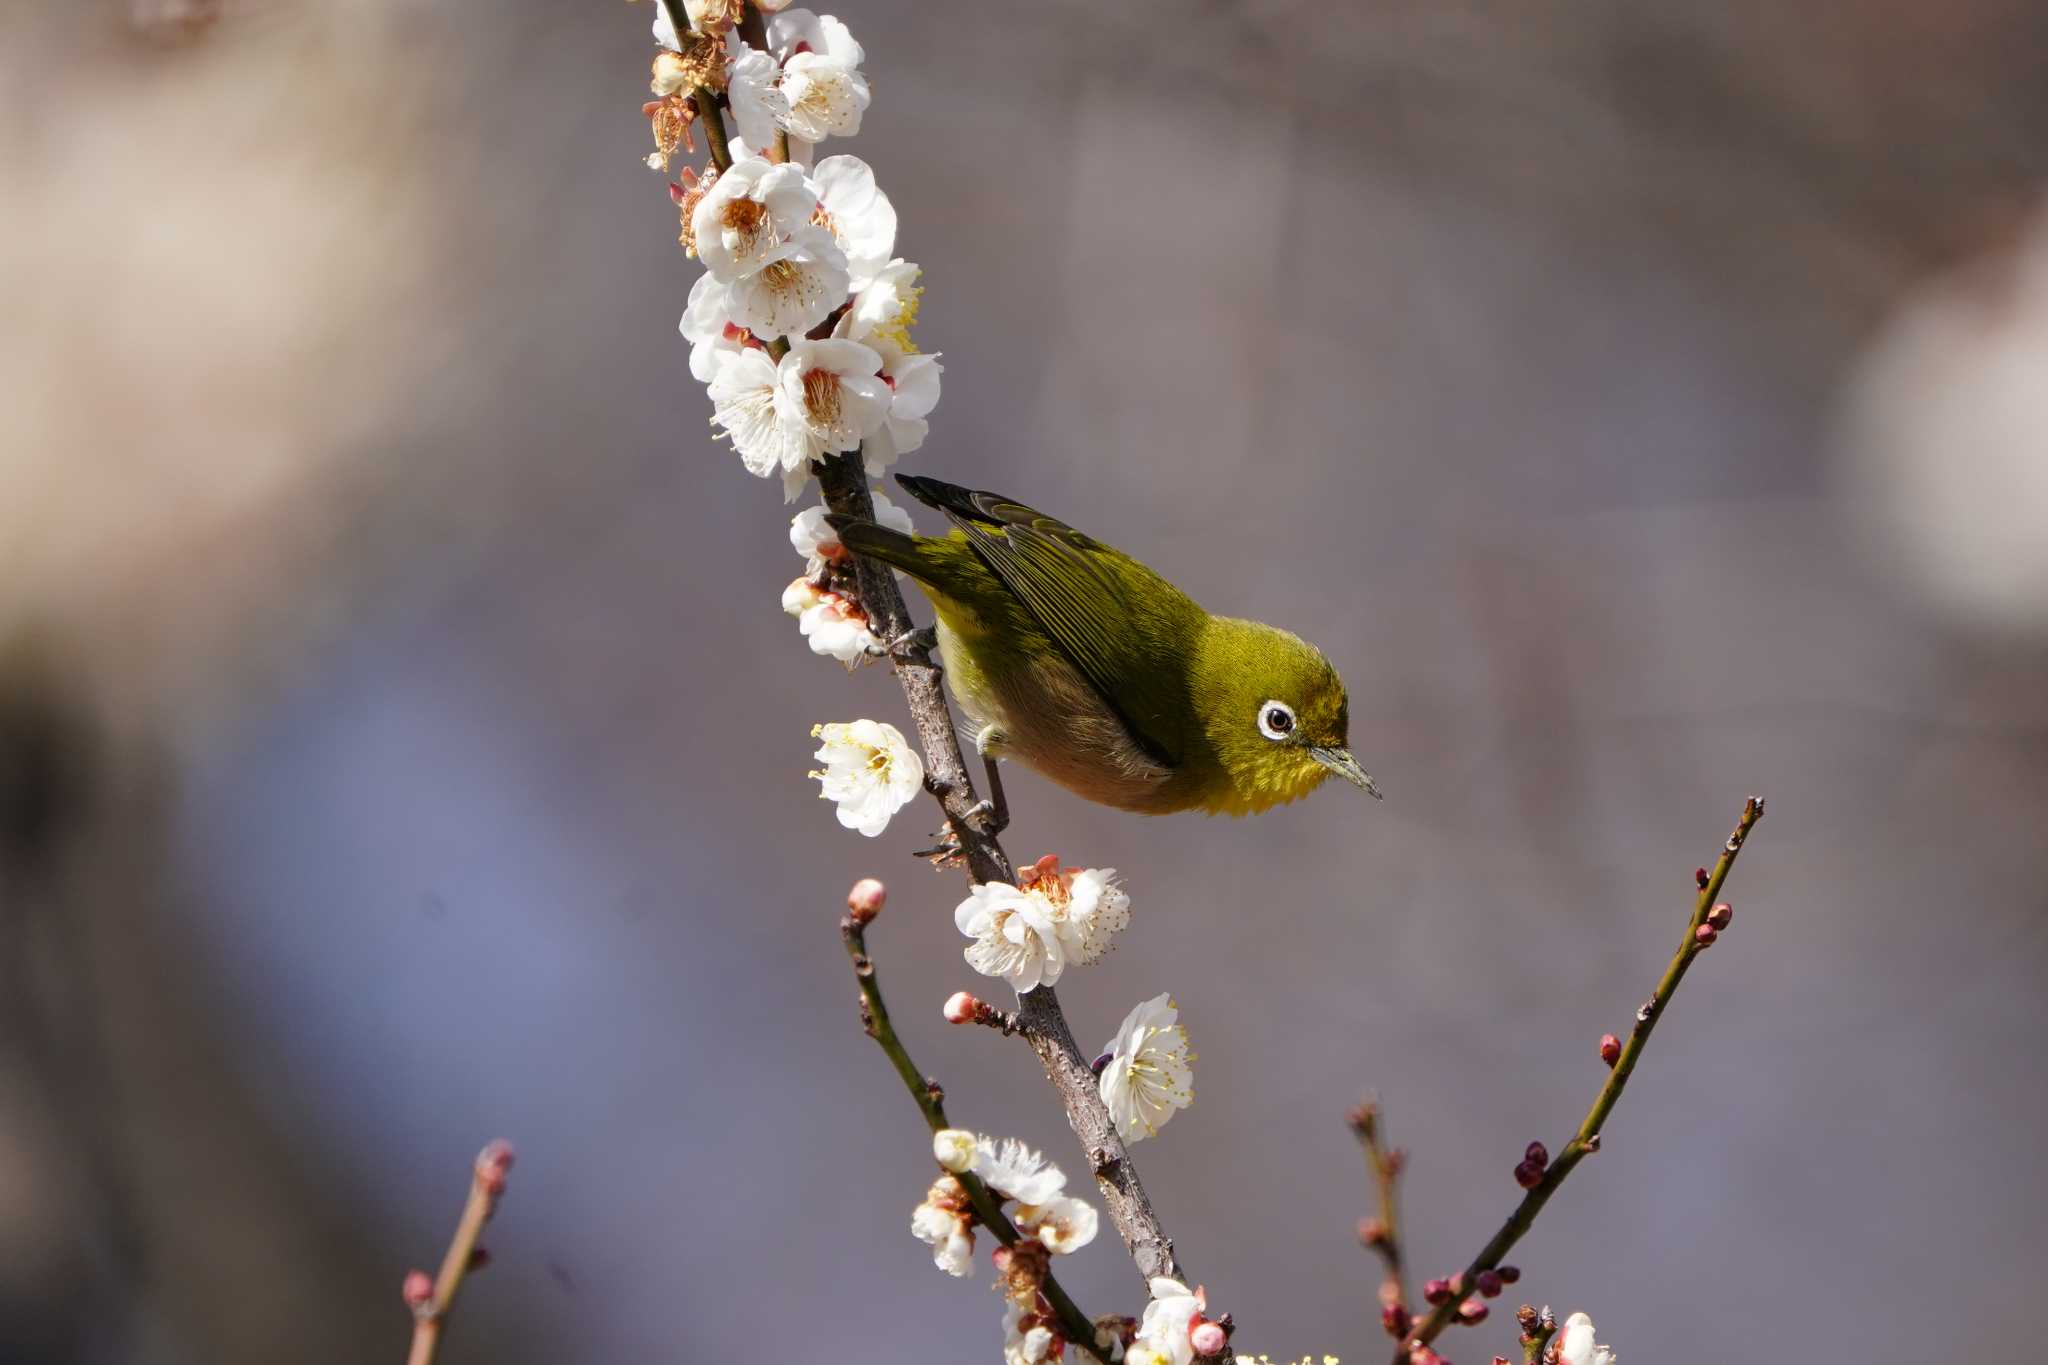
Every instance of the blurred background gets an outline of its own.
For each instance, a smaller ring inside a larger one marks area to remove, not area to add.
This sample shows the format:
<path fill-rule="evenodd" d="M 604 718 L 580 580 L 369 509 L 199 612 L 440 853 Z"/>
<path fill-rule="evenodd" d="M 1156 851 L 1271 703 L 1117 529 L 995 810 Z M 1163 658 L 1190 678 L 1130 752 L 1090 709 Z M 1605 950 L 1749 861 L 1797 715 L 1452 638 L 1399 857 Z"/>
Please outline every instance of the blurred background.
<path fill-rule="evenodd" d="M 1184 1260 L 1253 1351 L 1381 1359 L 1372 1262 L 1353 1239 L 1371 1191 L 1342 1114 L 1370 1087 L 1413 1156 L 1404 1199 L 1417 1275 L 1460 1266 L 1509 1210 L 1522 1145 L 1565 1138 L 1603 1078 L 1594 1047 L 1648 992 L 1745 793 L 1772 805 L 1732 884 L 1736 926 L 1691 978 L 1594 1158 L 1521 1246 L 1519 1298 L 1590 1312 L 1625 1361 L 2006 1359 L 2039 1338 L 2048 792 L 2048 11 L 2022 0 L 1839 4 L 1076 3 L 930 6 L 866 0 L 847 10 L 876 93 L 861 138 L 929 285 L 919 339 L 949 366 L 930 442 L 906 467 L 1025 498 L 1155 563 L 1212 608 L 1288 623 L 1324 646 L 1351 684 L 1354 743 L 1389 799 L 1337 791 L 1244 823 L 1105 813 L 1016 772 L 1010 849 L 1122 869 L 1135 919 L 1113 959 L 1062 984 L 1084 1047 L 1145 996 L 1172 989 L 1200 1054 L 1200 1102 L 1136 1154 Z M 890 677 L 811 656 L 775 602 L 796 569 L 779 495 L 712 442 L 674 323 L 695 274 L 646 151 L 647 4 L 21 0 L 2 9 L 0 595 L 0 1359 L 27 1362 L 396 1361 L 409 1335 L 400 1275 L 439 1258 L 481 1142 L 509 1136 L 521 1161 L 443 1360 L 996 1360 L 1002 1334 L 986 1276 L 946 1281 L 906 1229 L 931 1168 L 916 1114 L 857 1023 L 835 923 L 846 884 L 876 873 L 894 892 L 872 940 L 914 1056 L 946 1082 L 955 1118 L 1082 1162 L 1025 1047 L 939 1021 L 938 1002 L 973 979 L 949 918 L 961 885 L 911 860 L 934 818 L 920 803 L 872 843 L 840 830 L 805 778 L 814 721 L 902 715 Z M 1110 1229 L 1061 1271 L 1089 1311 L 1137 1311 L 1143 1290 Z M 1513 1349 L 1506 1313 L 1444 1344 L 1462 1362 Z"/>

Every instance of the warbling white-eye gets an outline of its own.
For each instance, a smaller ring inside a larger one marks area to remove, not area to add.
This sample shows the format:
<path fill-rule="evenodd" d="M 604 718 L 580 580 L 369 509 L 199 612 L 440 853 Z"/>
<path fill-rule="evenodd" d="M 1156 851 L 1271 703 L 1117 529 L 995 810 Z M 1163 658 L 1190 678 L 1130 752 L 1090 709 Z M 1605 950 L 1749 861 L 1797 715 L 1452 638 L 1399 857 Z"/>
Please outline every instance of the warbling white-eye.
<path fill-rule="evenodd" d="M 945 513 L 956 529 L 944 537 L 917 536 L 840 515 L 828 518 L 845 547 L 911 575 L 934 605 L 946 677 L 985 758 L 1013 757 L 1082 797 L 1151 815 L 1193 809 L 1241 816 L 1302 797 L 1334 773 L 1376 797 L 1380 791 L 1348 750 L 1346 690 L 1324 654 L 1289 631 L 1213 614 L 1140 562 L 1024 504 L 928 478 L 897 476 L 911 496 Z"/>

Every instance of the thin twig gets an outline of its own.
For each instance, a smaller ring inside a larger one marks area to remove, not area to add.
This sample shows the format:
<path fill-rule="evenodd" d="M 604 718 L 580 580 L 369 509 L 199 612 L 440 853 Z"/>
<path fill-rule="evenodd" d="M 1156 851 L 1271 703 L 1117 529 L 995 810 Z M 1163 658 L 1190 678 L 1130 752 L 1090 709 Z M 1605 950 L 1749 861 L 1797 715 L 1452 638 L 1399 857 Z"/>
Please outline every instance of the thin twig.
<path fill-rule="evenodd" d="M 511 1144 L 497 1139 L 484 1147 L 475 1161 L 469 1191 L 456 1229 L 435 1280 L 428 1284 L 424 1272 L 414 1271 L 406 1277 L 404 1295 L 414 1314 L 414 1331 L 407 1365 L 431 1365 L 444 1327 L 467 1275 L 484 1262 L 478 1242 L 504 1191 L 513 1156 Z"/>
<path fill-rule="evenodd" d="M 946 1118 L 943 1089 L 914 1065 L 893 1026 L 879 987 L 877 972 L 865 946 L 864 926 L 852 913 L 841 918 L 841 934 L 861 991 L 863 1029 L 880 1045 L 923 1114 L 931 1132 L 954 1126 Z M 1095 1327 L 1048 1270 L 1039 1288 L 1054 1311 L 1068 1340 L 1108 1365 L 1108 1355 L 1096 1344 Z M 1002 1210 L 1000 1199 L 971 1170 L 954 1176 L 966 1192 L 977 1217 L 1005 1247 L 1012 1247 L 1021 1236 Z"/>
<path fill-rule="evenodd" d="M 1635 1023 L 1609 1076 L 1580 1126 L 1505 1222 L 1453 1285 L 1454 1292 L 1404 1342 L 1393 1360 L 1405 1363 L 1412 1349 L 1427 1345 L 1452 1321 L 1481 1271 L 1497 1268 L 1508 1251 L 1527 1232 L 1541 1210 L 1579 1162 L 1599 1149 L 1601 1130 L 1620 1097 L 1650 1035 L 1694 959 L 1707 947 L 1699 935 L 1752 828 L 1764 813 L 1764 799 L 1751 796 L 1709 875 L 1700 881 L 1695 906 L 1682 941 L 1649 1000 L 1637 1012 Z"/>
<path fill-rule="evenodd" d="M 1385 1272 L 1380 1297 L 1382 1309 L 1397 1306 L 1405 1309 L 1408 1303 L 1395 1189 L 1406 1157 L 1400 1149 L 1389 1149 L 1385 1143 L 1382 1117 L 1376 1100 L 1369 1099 L 1350 1114 L 1351 1123 L 1363 1147 L 1376 1190 L 1378 1214 L 1361 1229 L 1362 1240 L 1382 1257 Z"/>
<path fill-rule="evenodd" d="M 927 769 L 926 784 L 946 816 L 972 881 L 1015 883 L 1014 867 L 981 814 L 930 648 L 910 639 L 911 618 L 888 566 L 856 556 L 854 562 L 862 604 L 877 638 L 897 642 L 890 657 L 916 726 Z M 1092 1167 L 1108 1211 L 1143 1277 L 1187 1279 L 1099 1093 L 1094 1071 L 1076 1043 L 1053 988 L 1042 986 L 1019 997 L 1018 1022 L 1055 1090 Z M 872 521 L 873 505 L 860 452 L 829 455 L 813 466 L 831 511 Z"/>

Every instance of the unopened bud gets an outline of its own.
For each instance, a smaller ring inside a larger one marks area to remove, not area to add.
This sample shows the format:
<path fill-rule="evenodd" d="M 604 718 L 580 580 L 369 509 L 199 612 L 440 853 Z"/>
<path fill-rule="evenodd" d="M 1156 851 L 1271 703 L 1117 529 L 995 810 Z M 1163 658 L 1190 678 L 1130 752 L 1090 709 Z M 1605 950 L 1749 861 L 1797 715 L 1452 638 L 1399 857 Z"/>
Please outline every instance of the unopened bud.
<path fill-rule="evenodd" d="M 1497 1268 L 1497 1272 L 1503 1285 L 1511 1285 L 1519 1281 L 1521 1273 L 1517 1266 L 1510 1264 L 1503 1264 Z"/>
<path fill-rule="evenodd" d="M 1497 1270 L 1482 1270 L 1476 1277 L 1475 1286 L 1481 1296 L 1489 1298 L 1496 1297 L 1502 1292 L 1503 1280 Z"/>
<path fill-rule="evenodd" d="M 1461 1320 L 1467 1323 L 1478 1323 L 1487 1317 L 1490 1310 L 1483 1300 L 1476 1296 L 1464 1300 L 1459 1306 L 1458 1315 Z"/>
<path fill-rule="evenodd" d="M 1602 1035 L 1599 1045 L 1599 1055 L 1602 1061 L 1610 1067 L 1615 1066 L 1621 1056 L 1622 1046 L 1618 1037 L 1610 1033 Z"/>
<path fill-rule="evenodd" d="M 1382 1325 L 1389 1335 L 1397 1339 L 1405 1338 L 1413 1324 L 1412 1316 L 1404 1305 L 1397 1303 L 1385 1305 L 1382 1311 Z"/>
<path fill-rule="evenodd" d="M 1190 1340 L 1196 1355 L 1211 1356 L 1220 1354 L 1227 1346 L 1227 1336 L 1222 1327 L 1214 1321 L 1198 1321 L 1191 1330 Z"/>
<path fill-rule="evenodd" d="M 974 1164 L 977 1148 L 977 1138 L 971 1131 L 953 1128 L 941 1129 L 933 1135 L 933 1151 L 935 1159 L 942 1168 L 956 1175 L 968 1171 Z"/>
<path fill-rule="evenodd" d="M 473 1272 L 481 1270 L 490 1264 L 491 1254 L 487 1248 L 480 1245 L 472 1248 L 468 1263 L 468 1269 Z"/>
<path fill-rule="evenodd" d="M 1424 1300 L 1433 1305 L 1439 1305 L 1448 1301 L 1452 1296 L 1451 1282 L 1444 1278 L 1432 1278 L 1426 1282 L 1424 1289 Z"/>
<path fill-rule="evenodd" d="M 415 1269 L 407 1273 L 402 1283 L 402 1296 L 405 1303 L 416 1311 L 425 1307 L 431 1302 L 434 1294 L 433 1280 L 423 1271 Z"/>
<path fill-rule="evenodd" d="M 1710 882 L 1709 871 L 1704 867 L 1696 868 L 1695 876 L 1697 888 L 1704 890 Z"/>
<path fill-rule="evenodd" d="M 983 1006 L 977 998 L 967 991 L 959 991 L 948 997 L 942 1008 L 944 1017 L 949 1023 L 962 1024 L 974 1021 Z"/>
<path fill-rule="evenodd" d="M 882 882 L 873 878 L 863 878 L 855 883 L 848 893 L 847 903 L 850 916 L 857 925 L 865 925 L 873 921 L 881 911 L 886 900 L 886 888 Z"/>
<path fill-rule="evenodd" d="M 1525 1189 L 1533 1188 L 1544 1179 L 1544 1168 L 1531 1161 L 1524 1160 L 1514 1168 L 1514 1176 L 1518 1184 Z"/>
<path fill-rule="evenodd" d="M 1360 1220 L 1358 1226 L 1358 1236 L 1361 1243 L 1369 1248 L 1383 1245 L 1387 1239 L 1387 1230 L 1380 1218 L 1368 1217 Z"/>
<path fill-rule="evenodd" d="M 483 1148 L 477 1157 L 475 1168 L 477 1183 L 491 1196 L 501 1195 L 505 1187 L 509 1170 L 514 1163 L 515 1153 L 510 1143 L 502 1139 L 494 1139 Z"/>
<path fill-rule="evenodd" d="M 1732 906 L 1726 902 L 1714 904 L 1708 915 L 1706 922 L 1718 931 L 1726 930 L 1732 920 Z"/>
<path fill-rule="evenodd" d="M 1532 1141 L 1525 1149 L 1525 1160 L 1541 1167 L 1548 1166 L 1550 1158 L 1546 1147 L 1541 1141 Z"/>
<path fill-rule="evenodd" d="M 1718 931 L 1712 923 L 1702 923 L 1695 931 L 1694 937 L 1701 948 L 1711 946 L 1716 940 L 1718 936 Z"/>

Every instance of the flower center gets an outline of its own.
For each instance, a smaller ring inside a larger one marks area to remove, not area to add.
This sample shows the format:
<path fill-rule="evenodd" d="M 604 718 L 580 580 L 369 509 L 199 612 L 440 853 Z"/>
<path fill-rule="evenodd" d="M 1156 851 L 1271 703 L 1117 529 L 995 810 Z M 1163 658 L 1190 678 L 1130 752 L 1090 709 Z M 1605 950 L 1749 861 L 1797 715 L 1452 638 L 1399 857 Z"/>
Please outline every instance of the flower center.
<path fill-rule="evenodd" d="M 736 248 L 742 251 L 749 250 L 757 243 L 768 224 L 768 212 L 762 203 L 746 198 L 735 198 L 726 205 L 722 218 L 722 226 L 736 238 Z"/>
<path fill-rule="evenodd" d="M 842 390 L 840 376 L 832 371 L 812 368 L 802 375 L 805 409 L 816 424 L 830 426 L 840 421 L 842 409 Z"/>

